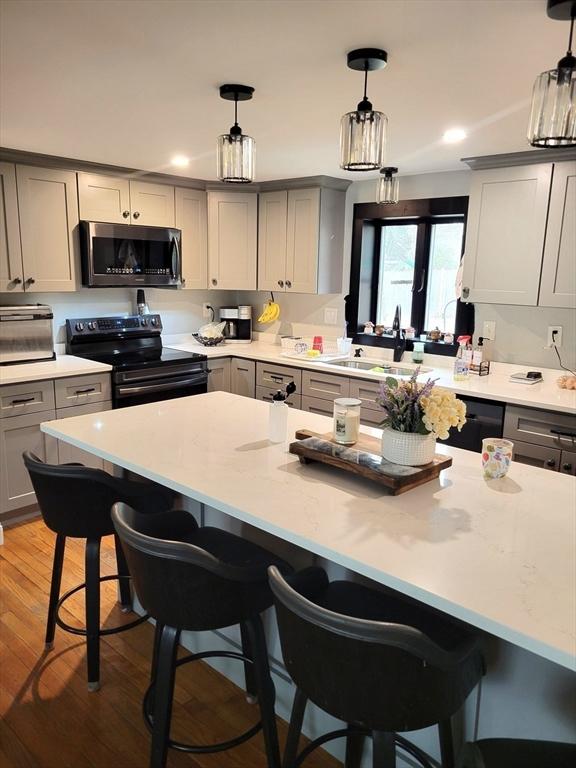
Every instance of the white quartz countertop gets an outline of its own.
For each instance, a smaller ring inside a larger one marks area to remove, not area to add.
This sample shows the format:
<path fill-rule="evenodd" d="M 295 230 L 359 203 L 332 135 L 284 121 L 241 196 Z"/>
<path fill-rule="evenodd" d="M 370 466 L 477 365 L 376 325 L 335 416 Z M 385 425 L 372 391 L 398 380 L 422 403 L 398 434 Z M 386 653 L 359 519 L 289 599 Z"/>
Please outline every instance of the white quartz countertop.
<path fill-rule="evenodd" d="M 434 481 L 394 498 L 376 484 L 317 464 L 301 465 L 284 444 L 274 445 L 267 440 L 269 404 L 226 393 L 213 393 L 44 423 L 42 431 L 153 480 L 419 600 L 563 666 L 574 669 L 576 653 L 576 478 L 515 463 L 504 480 L 484 481 L 478 454 L 444 446 L 438 448 L 453 457 L 453 466 Z M 331 430 L 330 418 L 291 409 L 288 414 L 288 436 L 301 427 L 323 432 Z M 367 433 L 379 435 L 379 430 L 362 429 Z"/>
<path fill-rule="evenodd" d="M 438 384 L 459 394 L 547 410 L 576 414 L 576 390 L 566 390 L 558 388 L 556 381 L 563 371 L 532 366 L 543 373 L 543 381 L 533 385 L 510 383 L 509 378 L 512 373 L 530 370 L 530 366 L 494 362 L 490 375 L 479 377 L 472 374 L 466 382 L 454 382 L 452 375 L 453 357 L 425 356 L 424 366 L 432 369 L 429 373 L 423 374 L 422 379 L 432 378 L 438 380 Z M 204 347 L 192 338 L 184 341 L 181 335 L 172 339 L 168 338 L 163 341 L 166 346 L 186 351 L 203 351 L 209 358 L 238 357 L 289 366 L 317 370 L 350 377 L 377 381 L 385 378 L 386 374 L 345 368 L 326 362 L 316 362 L 312 359 L 299 359 L 283 356 L 279 345 L 259 340 L 248 344 L 226 343 L 213 347 Z M 362 360 L 386 361 L 392 362 L 392 349 L 365 348 L 365 355 Z M 410 365 L 410 355 L 406 352 L 404 361 Z"/>
<path fill-rule="evenodd" d="M 4 366 L 0 366 L 0 385 L 25 383 L 25 382 L 59 378 L 111 371 L 112 366 L 66 354 L 56 356 L 55 360 L 50 361 L 26 363 Z"/>

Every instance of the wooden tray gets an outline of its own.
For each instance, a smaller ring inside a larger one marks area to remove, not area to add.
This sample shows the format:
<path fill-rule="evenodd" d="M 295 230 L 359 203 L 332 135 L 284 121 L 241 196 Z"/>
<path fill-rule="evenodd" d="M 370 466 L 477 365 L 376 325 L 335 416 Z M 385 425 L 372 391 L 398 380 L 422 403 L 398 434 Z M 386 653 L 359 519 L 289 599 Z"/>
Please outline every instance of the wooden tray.
<path fill-rule="evenodd" d="M 289 452 L 299 456 L 300 462 L 304 464 L 315 461 L 333 466 L 374 481 L 388 488 L 392 495 L 398 495 L 438 477 L 441 471 L 452 465 L 452 458 L 437 453 L 431 463 L 417 467 L 394 464 L 380 456 L 380 440 L 362 433 L 357 443 L 352 446 L 345 446 L 334 442 L 332 433 L 322 434 L 306 430 L 298 430 L 295 434 L 297 441 L 290 444 Z"/>

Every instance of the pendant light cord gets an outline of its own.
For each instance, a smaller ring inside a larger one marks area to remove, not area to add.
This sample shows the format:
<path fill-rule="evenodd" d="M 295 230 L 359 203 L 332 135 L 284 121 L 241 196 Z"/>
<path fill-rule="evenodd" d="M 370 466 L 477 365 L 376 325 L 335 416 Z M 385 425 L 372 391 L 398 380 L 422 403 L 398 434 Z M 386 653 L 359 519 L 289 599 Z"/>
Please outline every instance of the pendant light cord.
<path fill-rule="evenodd" d="M 575 15 L 573 14 L 571 18 L 570 28 L 569 39 L 567 55 L 572 55 L 572 47 L 573 33 L 574 27 Z"/>
<path fill-rule="evenodd" d="M 368 67 L 368 61 L 365 62 L 365 66 L 364 91 L 364 101 L 368 100 L 367 99 L 367 89 Z"/>
<path fill-rule="evenodd" d="M 235 94 L 234 105 L 235 112 L 234 119 L 235 120 L 234 125 L 237 126 L 238 124 L 237 118 L 238 100 L 238 96 L 239 95 Z"/>

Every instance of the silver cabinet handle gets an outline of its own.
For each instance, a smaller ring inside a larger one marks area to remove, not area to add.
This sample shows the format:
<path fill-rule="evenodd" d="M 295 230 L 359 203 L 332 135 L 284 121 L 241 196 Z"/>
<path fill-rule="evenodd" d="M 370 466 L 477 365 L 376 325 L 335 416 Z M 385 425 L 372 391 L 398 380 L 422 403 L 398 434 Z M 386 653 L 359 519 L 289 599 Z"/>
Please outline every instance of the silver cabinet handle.
<path fill-rule="evenodd" d="M 88 388 L 77 390 L 76 390 L 74 394 L 77 395 L 84 394 L 97 391 L 95 387 L 90 387 L 92 388 Z"/>
<path fill-rule="evenodd" d="M 133 218 L 136 219 L 138 219 L 140 217 L 140 213 L 137 211 L 136 210 L 133 214 Z"/>
<path fill-rule="evenodd" d="M 279 287 L 284 287 L 284 281 L 280 280 L 278 280 L 278 283 Z"/>
<path fill-rule="evenodd" d="M 285 284 L 287 288 L 291 288 L 292 286 L 292 285 L 291 281 L 287 280 Z"/>
<path fill-rule="evenodd" d="M 211 281 L 212 285 L 216 286 L 217 284 L 217 279 L 213 278 Z"/>
<path fill-rule="evenodd" d="M 130 216 L 130 212 L 128 210 L 124 210 L 122 213 L 122 215 L 124 218 L 128 218 Z"/>

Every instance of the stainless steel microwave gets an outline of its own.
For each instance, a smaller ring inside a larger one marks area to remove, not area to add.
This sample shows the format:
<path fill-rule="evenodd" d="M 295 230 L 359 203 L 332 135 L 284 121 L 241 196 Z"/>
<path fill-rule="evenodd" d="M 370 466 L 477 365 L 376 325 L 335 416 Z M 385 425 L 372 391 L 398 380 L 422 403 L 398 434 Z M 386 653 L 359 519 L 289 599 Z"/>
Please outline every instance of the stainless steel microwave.
<path fill-rule="evenodd" d="M 180 229 L 81 221 L 80 230 L 83 285 L 92 287 L 142 286 L 175 287 L 181 283 L 181 233 Z"/>

